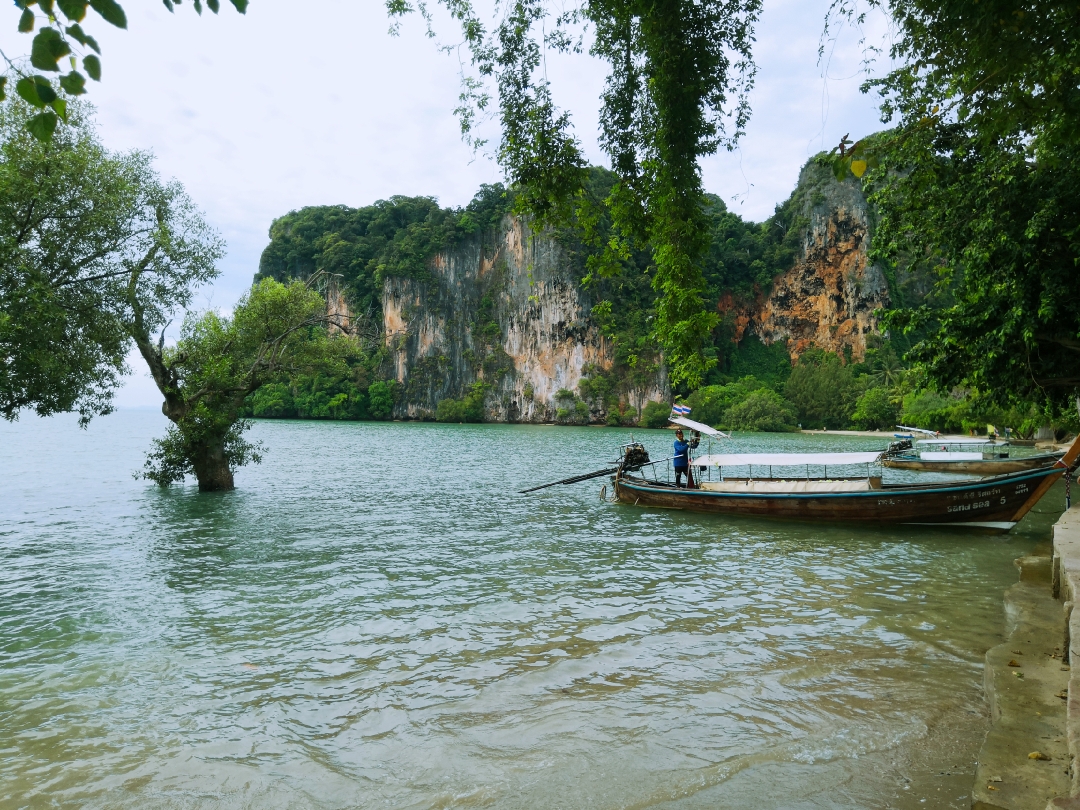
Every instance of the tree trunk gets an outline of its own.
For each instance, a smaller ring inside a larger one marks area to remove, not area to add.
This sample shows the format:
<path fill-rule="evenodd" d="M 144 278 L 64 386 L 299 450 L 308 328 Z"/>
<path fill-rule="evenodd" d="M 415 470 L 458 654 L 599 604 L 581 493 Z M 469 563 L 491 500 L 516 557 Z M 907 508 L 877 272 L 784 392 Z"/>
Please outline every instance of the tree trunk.
<path fill-rule="evenodd" d="M 192 459 L 192 464 L 197 478 L 199 490 L 203 492 L 218 491 L 230 491 L 235 488 L 233 474 L 225 455 L 223 442 L 219 440 L 215 441 L 211 440 L 199 447 Z"/>

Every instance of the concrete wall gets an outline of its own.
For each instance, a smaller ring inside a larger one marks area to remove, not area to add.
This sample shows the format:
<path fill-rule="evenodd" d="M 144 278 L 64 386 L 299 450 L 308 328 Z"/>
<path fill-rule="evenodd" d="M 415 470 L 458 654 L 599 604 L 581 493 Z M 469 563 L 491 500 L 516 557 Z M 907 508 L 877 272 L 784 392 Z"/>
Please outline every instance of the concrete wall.
<path fill-rule="evenodd" d="M 1070 667 L 1080 664 L 1080 612 L 1073 609 L 1080 592 L 1080 496 L 1075 505 L 1063 514 L 1054 527 L 1053 549 L 1052 585 L 1054 596 L 1064 600 L 1065 630 L 1064 649 L 1067 653 Z M 1066 725 L 1072 784 L 1069 796 L 1056 799 L 1048 806 L 1058 808 L 1072 808 L 1080 810 L 1080 729 L 1080 670 L 1070 670 L 1069 674 Z"/>

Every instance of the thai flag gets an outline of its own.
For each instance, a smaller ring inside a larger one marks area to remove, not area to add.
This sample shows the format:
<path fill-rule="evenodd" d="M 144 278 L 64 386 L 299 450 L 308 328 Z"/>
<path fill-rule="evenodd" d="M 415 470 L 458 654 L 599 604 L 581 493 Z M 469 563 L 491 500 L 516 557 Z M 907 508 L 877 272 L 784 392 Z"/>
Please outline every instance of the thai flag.
<path fill-rule="evenodd" d="M 679 404 L 676 404 L 672 406 L 671 416 L 688 416 L 692 409 L 688 406 Z"/>

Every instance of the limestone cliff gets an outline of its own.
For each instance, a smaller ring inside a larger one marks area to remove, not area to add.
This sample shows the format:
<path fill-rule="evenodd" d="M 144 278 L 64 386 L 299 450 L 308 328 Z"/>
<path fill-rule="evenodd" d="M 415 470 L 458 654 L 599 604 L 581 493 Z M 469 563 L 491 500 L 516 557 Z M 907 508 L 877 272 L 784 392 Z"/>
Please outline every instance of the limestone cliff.
<path fill-rule="evenodd" d="M 868 261 L 867 252 L 871 236 L 871 211 L 858 181 L 852 178 L 837 183 L 828 168 L 809 162 L 801 172 L 796 193 L 796 221 L 804 231 L 800 255 L 790 269 L 774 278 L 770 291 L 751 301 L 737 301 L 730 296 L 721 297 L 718 311 L 733 323 L 736 343 L 751 333 L 767 344 L 783 341 L 793 361 L 811 345 L 860 360 L 865 356 L 867 335 L 878 331 L 874 311 L 890 305 L 889 288 L 882 270 Z"/>
<path fill-rule="evenodd" d="M 400 385 L 400 397 L 394 413 L 396 418 L 432 418 L 441 399 L 461 397 L 478 380 L 491 386 L 485 398 L 485 416 L 488 421 L 549 422 L 556 418 L 556 395 L 561 389 L 577 393 L 579 382 L 593 369 L 608 370 L 613 362 L 611 346 L 588 316 L 592 305 L 570 263 L 564 260 L 557 242 L 542 235 L 534 235 L 519 219 L 505 217 L 493 240 L 471 240 L 436 255 L 429 266 L 429 279 L 387 278 L 382 291 L 383 326 L 393 376 Z M 647 401 L 667 398 L 667 383 L 662 372 L 649 385 L 623 393 L 626 404 L 637 410 Z M 606 415 L 594 405 L 589 421 L 602 421 Z"/>

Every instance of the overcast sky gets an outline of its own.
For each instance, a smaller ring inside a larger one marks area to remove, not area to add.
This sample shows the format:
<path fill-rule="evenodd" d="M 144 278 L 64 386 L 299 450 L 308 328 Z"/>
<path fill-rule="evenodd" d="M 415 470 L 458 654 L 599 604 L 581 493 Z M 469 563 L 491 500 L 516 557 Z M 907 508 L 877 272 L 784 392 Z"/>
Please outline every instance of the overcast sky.
<path fill-rule="evenodd" d="M 224 1 L 220 15 L 195 16 L 189 1 L 170 14 L 157 0 L 127 0 L 128 31 L 118 31 L 96 19 L 90 29 L 103 47 L 103 81 L 90 87 L 102 138 L 111 149 L 151 149 L 161 175 L 178 178 L 229 244 L 220 279 L 199 298 L 198 305 L 229 308 L 252 280 L 272 219 L 302 206 L 341 203 L 358 207 L 395 195 L 431 195 L 447 206 L 465 205 L 480 184 L 503 179 L 497 166 L 462 143 L 453 111 L 459 90 L 457 57 L 438 51 L 437 42 L 455 42 L 453 28 L 440 25 L 438 41 L 426 37 L 420 19 L 408 19 L 392 38 L 382 2 L 297 3 L 292 0 L 253 0 L 243 17 Z M 731 209 L 752 220 L 762 220 L 791 193 L 802 165 L 817 151 L 831 149 L 846 132 L 854 139 L 880 128 L 874 98 L 860 93 L 860 34 L 847 28 L 826 45 L 826 61 L 818 65 L 818 49 L 829 0 L 766 0 L 755 51 L 760 71 L 752 97 L 753 115 L 740 149 L 702 161 L 706 189 L 723 197 Z M 572 111 L 576 134 L 592 161 L 606 163 L 596 144 L 599 96 L 604 78 L 603 65 L 587 56 L 549 59 L 548 70 L 557 101 Z M 160 398 L 141 366 L 117 399 L 122 406 L 160 404 Z M 29 37 L 15 33 L 15 17 L 0 28 L 0 45 L 8 55 L 28 53 Z M 871 19 L 866 32 L 874 43 L 887 33 L 883 20 Z"/>

